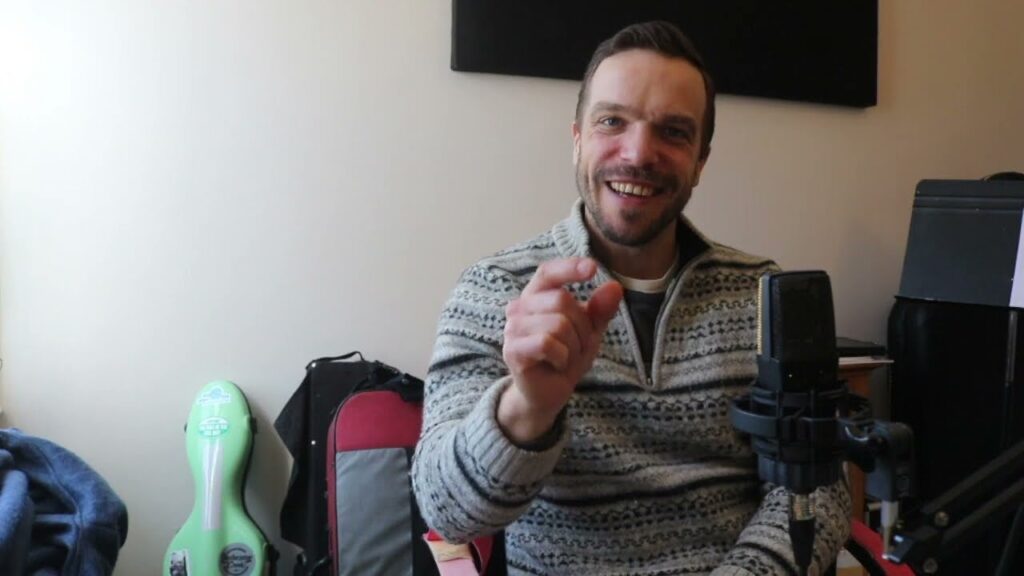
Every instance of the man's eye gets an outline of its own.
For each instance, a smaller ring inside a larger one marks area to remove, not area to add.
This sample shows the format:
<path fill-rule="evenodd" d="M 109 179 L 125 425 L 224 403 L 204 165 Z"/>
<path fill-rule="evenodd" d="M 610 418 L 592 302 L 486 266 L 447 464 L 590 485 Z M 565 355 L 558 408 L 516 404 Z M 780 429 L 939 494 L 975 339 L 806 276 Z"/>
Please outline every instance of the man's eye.
<path fill-rule="evenodd" d="M 692 131 L 686 128 L 682 128 L 670 126 L 665 126 L 662 131 L 665 136 L 671 139 L 680 140 L 691 141 L 693 137 Z"/>
<path fill-rule="evenodd" d="M 612 116 L 613 117 L 604 117 L 599 120 L 599 124 L 604 125 L 602 126 L 613 128 L 622 126 L 624 122 L 621 118 Z"/>

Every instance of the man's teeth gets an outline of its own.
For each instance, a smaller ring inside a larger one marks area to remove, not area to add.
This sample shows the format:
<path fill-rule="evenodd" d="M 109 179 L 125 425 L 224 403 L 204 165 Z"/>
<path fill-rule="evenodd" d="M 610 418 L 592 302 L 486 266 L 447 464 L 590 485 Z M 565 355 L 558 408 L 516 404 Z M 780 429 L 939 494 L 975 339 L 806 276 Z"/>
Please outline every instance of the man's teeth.
<path fill-rule="evenodd" d="M 638 184 L 619 182 L 608 182 L 611 189 L 620 194 L 643 197 L 648 197 L 654 194 L 654 188 Z"/>

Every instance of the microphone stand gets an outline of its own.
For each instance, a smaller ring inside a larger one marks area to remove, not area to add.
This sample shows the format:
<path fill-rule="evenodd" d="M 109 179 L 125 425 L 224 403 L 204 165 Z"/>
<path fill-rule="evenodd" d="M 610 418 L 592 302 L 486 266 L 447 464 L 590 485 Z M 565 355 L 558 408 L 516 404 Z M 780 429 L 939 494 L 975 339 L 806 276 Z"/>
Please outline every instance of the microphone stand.
<path fill-rule="evenodd" d="M 1009 571 L 1009 558 L 1024 537 L 1021 518 L 1024 501 L 1024 441 L 1021 441 L 938 497 L 923 505 L 918 512 L 904 522 L 904 528 L 894 535 L 895 545 L 887 557 L 891 562 L 909 564 L 917 573 L 932 574 L 937 571 L 940 560 L 977 535 L 1016 511 L 1017 517 L 1005 543 L 1000 571 Z"/>
<path fill-rule="evenodd" d="M 886 552 L 897 521 L 900 500 L 909 496 L 913 487 L 912 430 L 903 424 L 872 419 L 869 400 L 851 393 L 843 383 L 837 388 L 823 392 L 811 391 L 805 395 L 790 393 L 774 394 L 755 388 L 750 395 L 736 400 L 730 408 L 730 418 L 735 428 L 752 435 L 752 444 L 758 455 L 759 475 L 764 479 L 781 484 L 791 492 L 789 530 L 795 558 L 801 574 L 806 574 L 813 551 L 814 519 L 810 495 L 814 488 L 832 483 L 834 479 L 820 471 L 840 470 L 842 460 L 850 460 L 866 473 L 866 494 L 882 501 L 883 545 Z M 757 413 L 755 405 L 773 401 L 778 405 L 777 414 L 783 414 L 787 406 L 811 406 L 823 402 L 838 406 L 840 414 L 827 417 L 813 417 L 803 410 L 783 416 Z"/>

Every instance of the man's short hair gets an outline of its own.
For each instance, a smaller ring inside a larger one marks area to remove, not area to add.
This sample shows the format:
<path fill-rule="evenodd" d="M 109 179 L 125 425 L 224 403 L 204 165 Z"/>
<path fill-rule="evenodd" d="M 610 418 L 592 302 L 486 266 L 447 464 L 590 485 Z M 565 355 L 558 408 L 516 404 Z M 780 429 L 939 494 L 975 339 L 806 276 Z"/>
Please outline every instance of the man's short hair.
<path fill-rule="evenodd" d="M 707 158 L 714 130 L 715 114 L 715 88 L 712 80 L 697 49 L 688 37 L 673 24 L 665 21 L 652 21 L 629 25 L 604 41 L 597 47 L 586 69 L 579 93 L 576 110 L 576 122 L 582 125 L 582 117 L 590 83 L 593 75 L 603 60 L 618 53 L 634 49 L 649 50 L 670 58 L 680 58 L 692 64 L 701 74 L 705 86 L 706 104 L 701 131 L 702 135 L 700 157 Z"/>

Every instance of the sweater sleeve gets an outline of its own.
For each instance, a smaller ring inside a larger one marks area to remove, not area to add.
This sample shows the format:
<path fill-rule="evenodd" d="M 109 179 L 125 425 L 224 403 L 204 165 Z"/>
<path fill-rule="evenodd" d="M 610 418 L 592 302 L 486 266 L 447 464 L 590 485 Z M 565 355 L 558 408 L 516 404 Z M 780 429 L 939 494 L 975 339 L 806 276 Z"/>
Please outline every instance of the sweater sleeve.
<path fill-rule="evenodd" d="M 502 357 L 505 304 L 520 293 L 522 287 L 500 271 L 477 265 L 465 272 L 442 312 L 432 360 L 426 379 L 423 428 L 417 445 L 412 468 L 412 484 L 421 512 L 427 524 L 451 542 L 461 542 L 502 529 L 525 512 L 554 468 L 567 438 L 565 420 L 560 419 L 552 442 L 527 449 L 515 445 L 502 433 L 496 418 L 498 399 L 512 381 Z"/>
<path fill-rule="evenodd" d="M 712 572 L 712 576 L 769 576 L 777 574 L 798 574 L 788 531 L 789 507 L 789 494 L 783 487 L 775 487 L 768 492 L 754 516 L 741 533 L 736 544 L 726 556 L 721 566 Z M 815 524 L 814 550 L 809 574 L 824 574 L 826 569 L 832 565 L 849 536 L 852 504 L 848 484 L 842 479 L 832 485 L 819 488 L 813 493 Z"/>

